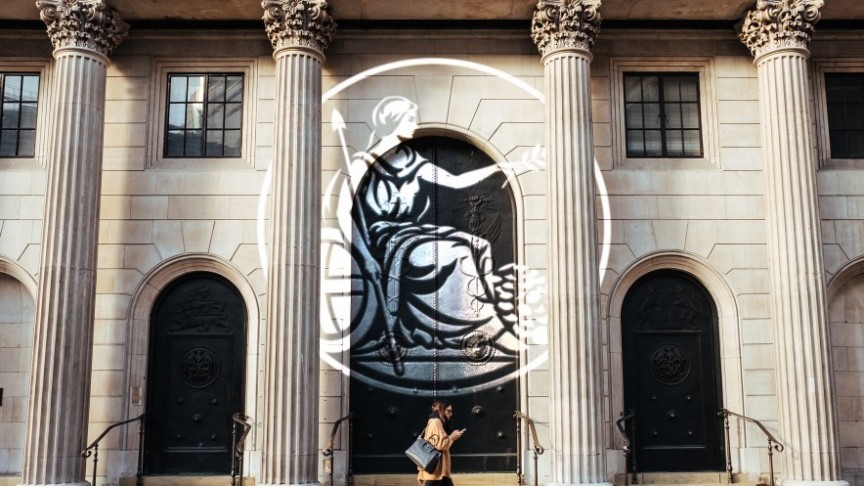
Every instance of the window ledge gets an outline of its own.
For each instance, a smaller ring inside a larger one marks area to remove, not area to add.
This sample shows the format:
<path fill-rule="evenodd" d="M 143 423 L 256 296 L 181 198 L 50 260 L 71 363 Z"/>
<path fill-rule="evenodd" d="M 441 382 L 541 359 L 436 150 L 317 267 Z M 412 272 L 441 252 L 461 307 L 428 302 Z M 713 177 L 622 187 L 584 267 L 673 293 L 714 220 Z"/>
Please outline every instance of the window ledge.
<path fill-rule="evenodd" d="M 718 165 L 706 158 L 623 158 L 615 168 L 621 170 L 718 170 Z"/>

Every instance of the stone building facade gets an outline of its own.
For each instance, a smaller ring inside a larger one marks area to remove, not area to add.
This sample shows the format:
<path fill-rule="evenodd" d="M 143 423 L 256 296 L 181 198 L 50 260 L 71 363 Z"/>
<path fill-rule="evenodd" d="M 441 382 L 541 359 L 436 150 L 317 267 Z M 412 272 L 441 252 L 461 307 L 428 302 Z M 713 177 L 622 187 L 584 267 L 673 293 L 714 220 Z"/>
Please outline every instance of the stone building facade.
<path fill-rule="evenodd" d="M 413 472 L 401 452 L 417 433 L 433 397 L 451 400 L 467 436 L 453 448 L 456 474 L 517 471 L 533 481 L 531 429 L 510 419 L 515 409 L 533 418 L 546 453 L 539 457 L 539 484 L 609 484 L 634 467 L 641 473 L 726 471 L 728 457 L 740 482 L 766 481 L 771 471 L 787 484 L 864 485 L 864 40 L 860 24 L 864 11 L 854 0 L 779 0 L 700 2 L 592 0 L 420 4 L 382 1 L 269 0 L 154 6 L 101 0 L 12 0 L 0 16 L 0 82 L 4 88 L 0 168 L 0 472 L 7 484 L 83 484 L 94 472 L 80 451 L 112 424 L 147 415 L 142 451 L 138 420 L 114 429 L 100 442 L 97 483 L 115 485 L 136 473 L 140 454 L 145 477 L 228 476 L 233 412 L 249 417 L 243 474 L 262 484 L 314 484 L 345 483 L 347 471 L 366 477 Z M 785 447 L 770 460 L 766 437 L 756 420 Z M 334 424 L 353 411 L 353 434 L 345 421 L 328 448 Z M 728 446 L 719 408 L 747 417 L 730 417 Z"/>

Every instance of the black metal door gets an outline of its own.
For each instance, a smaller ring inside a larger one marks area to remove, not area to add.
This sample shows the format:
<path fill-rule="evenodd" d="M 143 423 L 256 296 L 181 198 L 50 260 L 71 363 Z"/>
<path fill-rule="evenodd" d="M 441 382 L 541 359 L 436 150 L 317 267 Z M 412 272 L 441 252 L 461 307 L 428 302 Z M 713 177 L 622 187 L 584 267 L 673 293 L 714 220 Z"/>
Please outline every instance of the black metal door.
<path fill-rule="evenodd" d="M 433 181 L 410 178 L 376 184 L 368 178 L 355 199 L 354 271 L 350 402 L 354 412 L 353 473 L 412 473 L 417 471 L 403 453 L 425 425 L 434 398 L 448 400 L 454 407 L 453 427 L 469 429 L 452 450 L 454 472 L 515 471 L 515 423 L 512 417 L 517 405 L 518 340 L 516 336 L 513 206 L 512 197 L 503 174 L 499 172 L 459 191 Z M 418 157 L 453 174 L 463 174 L 494 163 L 486 155 L 467 143 L 431 136 L 404 143 L 404 157 Z M 363 198 L 387 193 L 388 201 L 393 201 L 393 194 L 411 192 L 415 183 L 411 201 L 398 203 L 419 210 L 401 219 L 387 220 L 393 216 Z M 395 171 L 407 172 L 405 160 L 392 161 Z M 371 241 L 369 249 L 355 247 L 362 241 Z M 388 331 L 392 332 L 396 346 L 388 339 Z"/>
<path fill-rule="evenodd" d="M 239 293 L 228 281 L 216 275 L 202 272 L 187 275 L 171 283 L 160 296 L 151 316 L 148 386 L 148 415 L 145 442 L 146 473 L 151 475 L 170 474 L 230 474 L 232 413 L 243 412 L 246 308 Z"/>
<path fill-rule="evenodd" d="M 659 271 L 647 275 L 638 280 L 626 294 L 622 311 L 622 345 L 624 374 L 625 408 L 636 411 L 635 420 L 629 431 L 634 447 L 638 471 L 698 471 L 722 469 L 721 424 L 716 414 L 722 403 L 719 370 L 719 354 L 716 308 L 707 290 L 691 276 L 677 271 Z"/>

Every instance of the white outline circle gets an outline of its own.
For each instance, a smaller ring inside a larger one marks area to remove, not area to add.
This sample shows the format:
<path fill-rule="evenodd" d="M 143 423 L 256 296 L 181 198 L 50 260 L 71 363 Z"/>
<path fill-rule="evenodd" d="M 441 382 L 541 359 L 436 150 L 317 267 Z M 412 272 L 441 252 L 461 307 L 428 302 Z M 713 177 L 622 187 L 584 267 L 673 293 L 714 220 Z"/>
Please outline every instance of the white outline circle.
<path fill-rule="evenodd" d="M 510 74 L 493 67 L 470 61 L 446 58 L 418 58 L 387 63 L 363 71 L 334 86 L 322 95 L 322 106 L 334 96 L 349 87 L 372 76 L 399 69 L 410 67 L 435 65 L 456 67 L 470 69 L 494 76 L 521 89 L 545 105 L 545 96 L 539 90 Z M 611 212 L 607 190 L 600 166 L 594 158 L 594 176 L 600 198 L 603 227 L 603 234 L 599 266 L 599 276 L 598 287 L 602 288 L 606 273 L 611 249 Z M 267 281 L 268 258 L 265 240 L 266 234 L 265 219 L 266 204 L 272 181 L 272 162 L 266 173 L 259 198 L 257 227 L 258 249 L 264 281 Z M 321 339 L 320 357 L 331 366 L 349 376 L 352 370 L 333 358 L 324 350 L 325 340 Z M 526 373 L 548 359 L 548 350 L 520 369 L 518 373 Z"/>

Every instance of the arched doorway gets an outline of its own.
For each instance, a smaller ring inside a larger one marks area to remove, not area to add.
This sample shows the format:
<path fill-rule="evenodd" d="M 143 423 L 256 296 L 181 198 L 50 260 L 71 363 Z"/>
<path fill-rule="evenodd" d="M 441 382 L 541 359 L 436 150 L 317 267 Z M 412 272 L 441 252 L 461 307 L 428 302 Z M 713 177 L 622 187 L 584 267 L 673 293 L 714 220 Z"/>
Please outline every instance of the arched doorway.
<path fill-rule="evenodd" d="M 624 299 L 622 309 L 622 340 L 624 391 L 624 407 L 635 412 L 635 419 L 629 425 L 629 433 L 634 446 L 634 456 L 639 471 L 702 471 L 722 469 L 723 447 L 721 443 L 721 423 L 716 414 L 722 404 L 717 311 L 712 297 L 702 284 L 689 274 L 672 270 L 661 270 L 644 275 L 631 286 Z"/>
<path fill-rule="evenodd" d="M 244 411 L 244 388 L 247 312 L 240 293 L 229 281 L 215 274 L 196 271 L 172 281 L 160 294 L 151 314 L 148 362 L 147 424 L 145 439 L 145 473 L 152 475 L 187 474 L 226 474 L 230 473 L 232 414 Z"/>
<path fill-rule="evenodd" d="M 515 254 L 514 203 L 503 172 L 486 170 L 495 164 L 488 156 L 469 143 L 443 137 L 419 137 L 394 148 L 391 166 L 387 154 L 371 167 L 354 200 L 352 305 L 350 409 L 355 412 L 352 471 L 357 474 L 410 473 L 417 471 L 404 456 L 404 450 L 423 429 L 433 398 L 445 399 L 454 406 L 453 428 L 469 428 L 453 452 L 453 469 L 462 472 L 515 471 L 516 439 L 512 415 L 518 404 L 518 340 L 516 336 Z M 423 178 L 414 177 L 418 157 L 456 177 L 482 168 L 487 176 L 458 190 L 440 182 L 448 175 L 436 169 Z"/>

